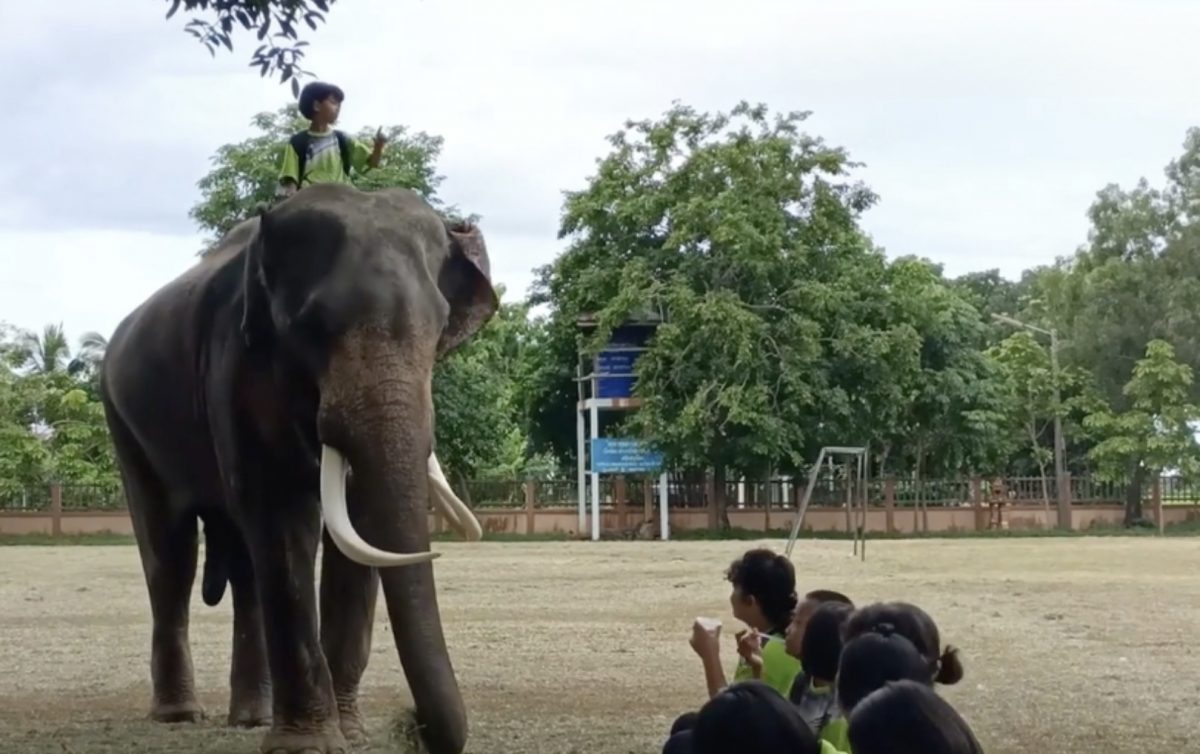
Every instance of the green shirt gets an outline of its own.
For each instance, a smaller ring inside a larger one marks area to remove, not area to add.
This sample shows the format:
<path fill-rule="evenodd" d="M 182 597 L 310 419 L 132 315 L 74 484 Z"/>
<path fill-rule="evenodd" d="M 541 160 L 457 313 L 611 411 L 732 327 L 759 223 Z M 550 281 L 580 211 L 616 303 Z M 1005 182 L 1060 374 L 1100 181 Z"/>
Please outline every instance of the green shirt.
<path fill-rule="evenodd" d="M 320 134 L 309 129 L 309 145 L 304 180 L 305 184 L 316 183 L 351 183 L 350 178 L 345 174 L 338 142 L 333 129 L 328 129 Z M 360 174 L 369 169 L 369 160 L 371 156 L 371 149 L 361 141 L 348 135 L 351 159 L 351 169 Z M 289 179 L 299 185 L 299 157 L 289 142 L 284 148 L 279 180 Z"/>
<path fill-rule="evenodd" d="M 827 744 L 838 751 L 848 754 L 852 751 L 848 735 L 848 719 L 844 716 L 838 716 L 825 725 L 820 732 L 819 737 L 823 746 Z"/>
<path fill-rule="evenodd" d="M 849 754 L 849 749 L 843 750 L 837 748 L 828 741 L 824 739 L 820 739 L 821 754 Z"/>
<path fill-rule="evenodd" d="M 762 652 L 763 662 L 762 681 L 776 690 L 783 696 L 787 697 L 795 679 L 802 671 L 801 662 L 787 653 L 782 633 L 762 637 Z M 740 657 L 734 676 L 735 682 L 753 679 L 753 669 Z"/>

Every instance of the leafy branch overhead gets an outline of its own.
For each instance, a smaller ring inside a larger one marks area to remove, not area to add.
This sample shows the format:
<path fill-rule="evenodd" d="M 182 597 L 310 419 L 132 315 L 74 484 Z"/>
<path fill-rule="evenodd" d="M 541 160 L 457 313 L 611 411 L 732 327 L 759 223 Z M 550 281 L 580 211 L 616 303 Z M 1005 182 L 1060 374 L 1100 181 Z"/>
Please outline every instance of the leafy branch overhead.
<path fill-rule="evenodd" d="M 235 27 L 254 32 L 260 44 L 251 57 L 250 67 L 259 67 L 261 77 L 278 71 L 281 83 L 291 80 L 292 95 L 298 95 L 300 78 L 313 76 L 300 65 L 308 42 L 299 40 L 298 28 L 302 22 L 314 32 L 335 0 L 166 0 L 171 5 L 165 18 L 170 19 L 181 9 L 195 15 L 183 29 L 203 44 L 215 58 L 217 48 L 223 46 L 232 52 Z M 268 40 L 281 40 L 283 45 Z"/>

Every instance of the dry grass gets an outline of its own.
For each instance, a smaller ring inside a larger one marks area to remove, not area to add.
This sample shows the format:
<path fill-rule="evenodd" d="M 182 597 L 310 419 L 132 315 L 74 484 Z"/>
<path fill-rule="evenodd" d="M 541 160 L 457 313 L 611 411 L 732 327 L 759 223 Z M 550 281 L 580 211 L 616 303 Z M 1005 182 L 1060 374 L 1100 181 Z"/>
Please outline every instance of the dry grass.
<path fill-rule="evenodd" d="M 1200 660 L 1192 642 L 1200 617 L 1200 549 L 1194 539 L 973 540 L 873 542 L 867 564 L 850 559 L 846 542 L 800 542 L 796 558 L 804 587 L 842 588 L 859 601 L 904 597 L 929 609 L 948 641 L 962 647 L 968 672 L 964 683 L 943 691 L 969 719 L 990 754 L 1044 751 L 1060 754 L 1189 750 L 1188 732 L 1200 691 Z M 674 716 L 703 702 L 703 676 L 685 641 L 693 615 L 720 615 L 730 624 L 723 567 L 753 542 L 690 543 L 620 543 L 440 544 L 447 553 L 436 565 L 451 652 L 466 696 L 472 727 L 469 751 L 479 754 L 653 754 Z M 148 698 L 148 605 L 134 547 L 0 547 L 0 751 L 97 754 L 141 749 L 158 752 L 257 752 L 260 733 L 223 729 L 231 626 L 228 600 L 213 610 L 194 600 L 192 633 L 197 679 L 211 721 L 199 726 L 161 726 L 144 720 Z M 388 751 L 392 722 L 407 697 L 382 610 L 365 686 L 376 751 Z"/>

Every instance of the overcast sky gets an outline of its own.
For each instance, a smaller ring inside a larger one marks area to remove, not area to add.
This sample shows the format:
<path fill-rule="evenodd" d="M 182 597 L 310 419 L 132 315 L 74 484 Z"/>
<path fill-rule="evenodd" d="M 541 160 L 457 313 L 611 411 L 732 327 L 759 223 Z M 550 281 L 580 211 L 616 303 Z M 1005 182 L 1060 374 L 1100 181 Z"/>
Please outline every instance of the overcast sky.
<path fill-rule="evenodd" d="M 867 164 L 859 173 L 882 197 L 863 224 L 890 255 L 921 254 L 944 264 L 949 275 L 996 267 L 1009 276 L 1071 252 L 1087 238 L 1086 210 L 1095 192 L 1109 182 L 1161 181 L 1163 167 L 1179 153 L 1186 128 L 1200 124 L 1199 2 L 1192 0 L 973 2 L 966 0 L 807 1 L 611 0 L 339 0 L 311 40 L 307 68 L 347 90 L 341 123 L 346 128 L 396 123 L 444 136 L 442 198 L 481 215 L 496 278 L 517 295 L 526 290 L 533 268 L 554 258 L 562 190 L 581 187 L 625 118 L 657 117 L 676 99 L 705 110 L 728 109 L 740 99 L 765 102 L 775 110 L 812 110 L 807 128 Z M 9 147 L 0 163 L 0 320 L 31 329 L 62 320 L 73 340 L 90 328 L 107 335 L 131 308 L 194 261 L 202 236 L 187 215 L 210 157 L 220 145 L 249 136 L 251 116 L 291 100 L 290 90 L 246 65 L 257 40 L 243 32 L 215 60 L 183 30 L 184 16 L 163 20 L 168 3 L 145 0 L 63 0 L 41 3 L 0 0 L 0 71 Z"/>

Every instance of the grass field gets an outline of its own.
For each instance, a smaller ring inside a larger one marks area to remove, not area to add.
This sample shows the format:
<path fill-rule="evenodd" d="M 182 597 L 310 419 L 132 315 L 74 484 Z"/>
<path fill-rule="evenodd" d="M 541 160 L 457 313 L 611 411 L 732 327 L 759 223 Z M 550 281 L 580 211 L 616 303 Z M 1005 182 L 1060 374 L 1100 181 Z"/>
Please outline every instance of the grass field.
<path fill-rule="evenodd" d="M 1043 751 L 1058 754 L 1196 750 L 1190 727 L 1200 695 L 1200 655 L 1193 644 L 1200 619 L 1200 540 L 1173 538 L 873 541 L 866 564 L 850 558 L 849 542 L 801 541 L 795 554 L 803 588 L 838 587 L 860 602 L 899 597 L 923 605 L 939 622 L 945 639 L 963 649 L 967 679 L 942 691 L 969 720 L 989 754 Z M 469 751 L 478 754 L 657 754 L 672 718 L 703 703 L 704 685 L 698 662 L 686 642 L 693 615 L 718 615 L 732 628 L 722 569 L 752 542 L 661 543 L 438 543 L 445 555 L 435 563 L 451 653 L 465 694 L 472 727 Z M 88 754 L 128 751 L 257 753 L 260 732 L 233 732 L 223 728 L 231 630 L 229 597 L 217 608 L 206 608 L 195 594 L 191 633 L 198 685 L 211 719 L 202 725 L 164 726 L 147 722 L 149 610 L 135 549 L 129 546 L 0 548 L 0 751 Z M 389 751 L 388 722 L 408 697 L 382 611 L 371 662 L 366 674 L 364 710 L 373 720 L 374 751 Z M 734 663 L 731 640 L 726 640 L 727 665 Z"/>

